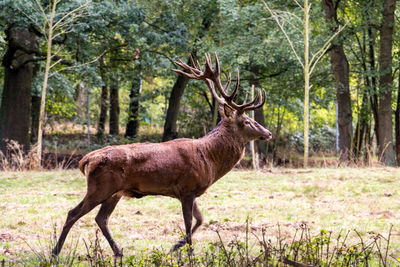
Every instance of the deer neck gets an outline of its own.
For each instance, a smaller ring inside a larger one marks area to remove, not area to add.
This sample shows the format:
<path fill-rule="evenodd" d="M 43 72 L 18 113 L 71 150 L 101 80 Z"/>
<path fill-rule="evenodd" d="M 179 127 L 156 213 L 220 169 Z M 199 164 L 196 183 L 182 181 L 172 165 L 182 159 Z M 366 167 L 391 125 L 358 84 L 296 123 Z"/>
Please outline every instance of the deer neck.
<path fill-rule="evenodd" d="M 202 138 L 204 150 L 206 156 L 210 161 L 210 163 L 215 181 L 222 177 L 224 175 L 231 170 L 242 157 L 244 150 L 246 142 L 241 136 L 237 136 L 237 134 L 232 130 L 227 122 L 221 121 L 215 129 Z"/>

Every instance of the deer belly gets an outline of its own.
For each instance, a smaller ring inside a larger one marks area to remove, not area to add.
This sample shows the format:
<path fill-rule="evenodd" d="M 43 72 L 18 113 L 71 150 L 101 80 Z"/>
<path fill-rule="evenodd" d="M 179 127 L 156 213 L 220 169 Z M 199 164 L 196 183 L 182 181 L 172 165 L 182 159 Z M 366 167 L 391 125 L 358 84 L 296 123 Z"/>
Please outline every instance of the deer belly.
<path fill-rule="evenodd" d="M 124 188 L 124 195 L 136 198 L 148 195 L 160 195 L 178 198 L 184 194 L 189 192 L 193 192 L 197 195 L 202 195 L 211 184 L 211 181 L 202 179 L 190 173 L 176 172 L 172 173 L 168 172 L 163 173 L 157 172 L 151 173 L 147 172 L 146 174 L 142 173 L 143 174 L 137 173 L 136 177 L 130 181 L 128 186 Z"/>

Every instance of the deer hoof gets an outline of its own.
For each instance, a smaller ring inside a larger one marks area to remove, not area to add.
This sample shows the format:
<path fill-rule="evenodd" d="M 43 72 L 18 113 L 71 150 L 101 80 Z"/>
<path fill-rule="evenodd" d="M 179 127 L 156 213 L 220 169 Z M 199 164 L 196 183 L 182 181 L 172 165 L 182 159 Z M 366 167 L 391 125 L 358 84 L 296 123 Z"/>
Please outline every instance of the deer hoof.
<path fill-rule="evenodd" d="M 122 258 L 123 256 L 123 250 L 121 250 L 118 248 L 114 248 L 114 258 Z"/>
<path fill-rule="evenodd" d="M 122 251 L 117 251 L 119 252 L 115 253 L 113 258 L 114 266 L 120 265 L 119 264 L 118 260 L 119 261 L 121 261 L 121 267 L 122 265 L 122 259 L 123 255 Z"/>
<path fill-rule="evenodd" d="M 173 246 L 174 247 L 170 250 L 173 252 L 180 248 L 181 247 L 182 247 L 186 244 L 186 240 L 184 239 L 183 239 L 179 241 Z"/>

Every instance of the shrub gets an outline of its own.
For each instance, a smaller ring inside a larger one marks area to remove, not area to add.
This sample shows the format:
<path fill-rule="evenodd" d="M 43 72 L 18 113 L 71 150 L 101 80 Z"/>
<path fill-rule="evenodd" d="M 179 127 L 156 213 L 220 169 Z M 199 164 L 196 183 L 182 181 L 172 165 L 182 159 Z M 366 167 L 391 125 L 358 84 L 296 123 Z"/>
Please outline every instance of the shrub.
<path fill-rule="evenodd" d="M 278 224 L 278 237 L 267 236 L 267 228 L 262 228 L 260 232 L 252 231 L 247 221 L 245 229 L 246 234 L 243 240 L 236 237 L 229 242 L 222 240 L 218 229 L 214 230 L 220 241 L 208 243 L 200 252 L 194 253 L 190 247 L 186 246 L 175 252 L 168 251 L 164 249 L 146 249 L 138 251 L 133 255 L 127 255 L 121 258 L 114 258 L 104 252 L 108 250 L 102 248 L 99 241 L 99 233 L 97 229 L 94 241 L 84 241 L 87 252 L 83 255 L 78 255 L 76 245 L 57 257 L 52 257 L 50 252 L 56 241 L 56 235 L 49 239 L 46 246 L 37 249 L 30 246 L 33 253 L 26 258 L 16 262 L 9 262 L 6 266 L 16 266 L 20 265 L 29 266 L 120 266 L 299 266 L 303 267 L 314 266 L 393 266 L 399 263 L 396 257 L 390 254 L 389 250 L 392 231 L 391 227 L 387 237 L 372 232 L 367 240 L 356 231 L 341 232 L 335 235 L 331 231 L 320 230 L 318 234 L 312 235 L 309 227 L 303 224 L 296 228 L 294 237 L 289 239 L 282 235 Z M 355 243 L 351 243 L 354 238 L 359 240 Z"/>

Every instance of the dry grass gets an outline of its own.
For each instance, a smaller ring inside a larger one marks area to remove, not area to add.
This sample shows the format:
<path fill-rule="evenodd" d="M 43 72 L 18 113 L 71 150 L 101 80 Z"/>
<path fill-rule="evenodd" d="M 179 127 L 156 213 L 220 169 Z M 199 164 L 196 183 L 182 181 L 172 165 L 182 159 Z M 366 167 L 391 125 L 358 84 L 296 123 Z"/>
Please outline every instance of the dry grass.
<path fill-rule="evenodd" d="M 317 234 L 322 228 L 335 234 L 355 229 L 361 235 L 366 238 L 374 233 L 386 234 L 393 223 L 391 253 L 395 256 L 400 255 L 400 230 L 397 225 L 400 215 L 400 205 L 398 199 L 400 192 L 400 169 L 392 168 L 343 168 L 341 169 L 311 169 L 307 170 L 285 169 L 274 169 L 257 172 L 253 171 L 233 171 L 214 185 L 198 201 L 205 218 L 205 224 L 194 236 L 194 248 L 199 249 L 209 241 L 219 240 L 214 230 L 218 229 L 222 239 L 226 241 L 246 236 L 246 219 L 250 217 L 250 228 L 255 234 L 265 228 L 268 236 L 272 239 L 277 236 L 279 231 L 281 235 L 290 239 L 301 224 L 306 224 Z M 79 203 L 86 191 L 85 178 L 77 171 L 55 171 L 51 172 L 0 172 L 0 256 L 8 260 L 17 258 L 26 253 L 31 253 L 32 249 L 27 244 L 34 247 L 40 247 L 51 237 L 55 224 L 59 230 L 65 220 L 67 211 Z M 136 200 L 121 200 L 110 220 L 110 227 L 114 237 L 126 255 L 145 248 L 169 248 L 179 239 L 183 225 L 180 206 L 177 200 L 164 197 L 148 197 Z M 78 251 L 85 253 L 84 240 L 93 240 L 97 227 L 94 221 L 97 208 L 76 223 L 67 239 L 65 252 L 79 240 Z M 106 249 L 106 253 L 112 254 L 105 239 L 101 237 L 102 247 Z M 359 239 L 355 233 L 348 238 Z"/>
<path fill-rule="evenodd" d="M 1 150 L 0 153 L 0 170 L 7 171 L 23 171 L 37 168 L 38 159 L 37 156 L 37 146 L 33 146 L 29 152 L 26 154 L 23 148 L 17 141 L 13 140 L 9 140 L 5 139 L 6 147 L 6 151 L 5 155 Z"/>

